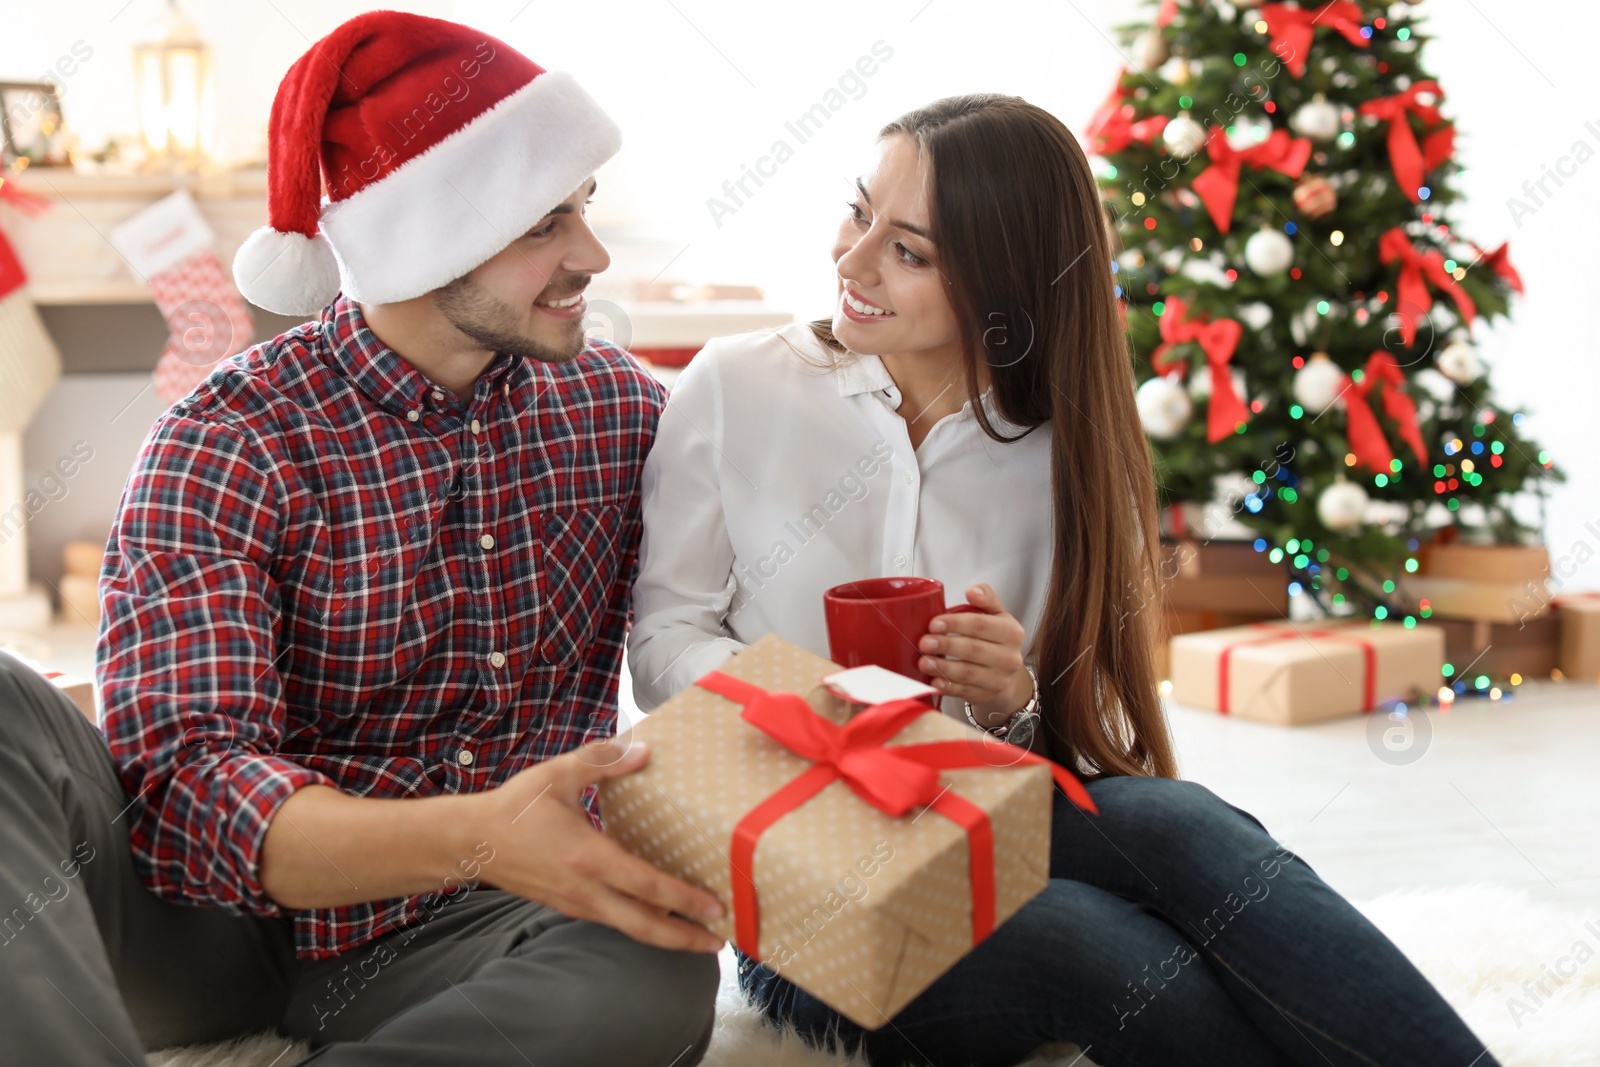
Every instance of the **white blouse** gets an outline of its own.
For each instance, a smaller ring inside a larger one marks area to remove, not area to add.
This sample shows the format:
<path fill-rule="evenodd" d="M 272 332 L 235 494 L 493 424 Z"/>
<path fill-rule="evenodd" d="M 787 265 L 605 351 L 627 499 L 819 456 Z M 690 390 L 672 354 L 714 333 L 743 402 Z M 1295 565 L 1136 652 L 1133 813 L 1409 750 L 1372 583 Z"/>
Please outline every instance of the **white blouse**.
<path fill-rule="evenodd" d="M 867 354 L 839 371 L 814 367 L 794 350 L 820 363 L 830 355 L 806 324 L 801 323 L 710 341 L 674 383 L 642 472 L 642 538 L 627 653 L 636 704 L 647 712 L 770 631 L 825 658 L 829 653 L 822 594 L 830 586 L 867 577 L 919 575 L 944 582 L 947 604 L 963 603 L 967 586 L 986 581 L 1025 628 L 1025 649 L 1032 641 L 1048 590 L 1052 528 L 1049 423 L 1008 446 L 986 436 L 967 405 L 937 422 L 915 450 L 900 414 L 901 393 L 880 358 Z M 998 432 L 1014 437 L 1022 429 L 999 416 L 990 391 L 982 399 Z M 944 713 L 963 717 L 961 700 L 945 698 Z"/>

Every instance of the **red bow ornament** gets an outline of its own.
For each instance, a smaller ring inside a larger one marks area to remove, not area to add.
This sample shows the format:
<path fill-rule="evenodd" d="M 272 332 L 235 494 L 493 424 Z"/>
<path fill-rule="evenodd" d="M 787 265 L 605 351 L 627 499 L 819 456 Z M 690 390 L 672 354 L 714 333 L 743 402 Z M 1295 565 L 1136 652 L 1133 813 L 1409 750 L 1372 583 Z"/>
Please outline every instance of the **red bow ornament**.
<path fill-rule="evenodd" d="M 1079 809 L 1099 813 L 1084 784 L 1063 767 L 1018 747 L 1009 745 L 1000 764 L 967 740 L 900 745 L 885 744 L 921 714 L 940 714 L 921 700 L 903 699 L 868 706 L 841 726 L 821 716 L 797 693 L 767 690 L 714 669 L 695 683 L 744 707 L 740 716 L 812 765 L 753 808 L 735 825 L 730 851 L 736 943 L 748 956 L 759 956 L 758 898 L 752 875 L 756 843 L 765 830 L 833 782 L 841 779 L 860 799 L 888 815 L 899 818 L 917 807 L 927 807 L 964 827 L 968 835 L 974 945 L 994 929 L 995 899 L 992 826 L 984 810 L 940 783 L 940 769 L 1015 766 L 1032 762 L 1048 766 L 1057 784 Z"/>
<path fill-rule="evenodd" d="M 1093 154 L 1105 156 L 1122 150 L 1135 141 L 1149 145 L 1163 131 L 1168 121 L 1165 115 L 1156 115 L 1137 121 L 1132 118 L 1137 109 L 1121 94 L 1119 74 L 1118 84 L 1090 119 L 1085 131 Z"/>
<path fill-rule="evenodd" d="M 1418 251 L 1400 227 L 1393 227 L 1380 237 L 1378 248 L 1381 261 L 1386 264 L 1399 263 L 1399 270 L 1396 285 L 1396 312 L 1400 317 L 1402 339 L 1408 348 L 1415 342 L 1417 318 L 1426 316 L 1432 307 L 1433 298 L 1428 286 L 1429 279 L 1434 286 L 1447 292 L 1454 300 L 1463 323 L 1470 326 L 1476 314 L 1474 302 L 1444 267 L 1442 254 L 1435 250 Z"/>
<path fill-rule="evenodd" d="M 1508 259 L 1508 242 L 1504 242 L 1492 252 L 1485 252 L 1479 248 L 1480 258 L 1479 262 L 1505 281 L 1511 289 L 1519 293 L 1524 293 L 1523 283 L 1519 273 Z"/>
<path fill-rule="evenodd" d="M 1234 149 L 1221 129 L 1215 129 L 1208 139 L 1207 149 L 1211 164 L 1193 180 L 1192 188 L 1204 203 L 1214 223 L 1222 234 L 1229 232 L 1242 169 L 1245 164 L 1258 169 L 1271 169 L 1298 179 L 1311 155 L 1312 146 L 1307 138 L 1294 138 L 1285 130 L 1275 128 L 1269 136 L 1245 149 Z"/>
<path fill-rule="evenodd" d="M 1351 0 L 1336 0 L 1313 9 L 1280 3 L 1262 5 L 1260 18 L 1267 24 L 1272 51 L 1288 68 L 1296 79 L 1303 75 L 1316 26 L 1334 28 L 1356 47 L 1365 48 L 1369 46 L 1369 40 L 1361 34 L 1363 16 L 1359 5 Z"/>
<path fill-rule="evenodd" d="M 1452 124 L 1438 125 L 1444 121 L 1436 105 L 1420 103 L 1417 98 L 1421 93 L 1430 93 L 1437 99 L 1443 95 L 1437 81 L 1426 80 L 1415 83 L 1401 93 L 1368 101 L 1359 106 L 1361 114 L 1389 121 L 1387 145 L 1395 180 L 1413 203 L 1420 203 L 1419 190 L 1426 174 L 1451 156 L 1454 145 L 1454 128 Z M 1408 117 L 1414 113 L 1433 129 L 1419 146 Z"/>
<path fill-rule="evenodd" d="M 1379 392 L 1386 414 L 1398 425 L 1401 438 L 1410 446 L 1419 463 L 1426 464 L 1426 451 L 1420 432 L 1415 402 L 1403 389 L 1405 377 L 1393 355 L 1380 349 L 1372 353 L 1367 362 L 1361 382 L 1349 386 L 1344 393 L 1349 444 L 1357 464 L 1375 472 L 1390 473 L 1393 455 L 1371 406 L 1371 394 Z"/>
<path fill-rule="evenodd" d="M 1176 345 L 1193 342 L 1200 345 L 1211 373 L 1211 391 L 1208 403 L 1207 438 L 1212 444 L 1234 433 L 1238 424 L 1249 420 L 1249 412 L 1234 388 L 1229 366 L 1242 332 L 1242 325 L 1236 320 L 1224 318 L 1209 321 L 1185 319 L 1186 305 L 1181 298 L 1167 297 L 1160 323 L 1160 331 L 1163 343 L 1153 351 L 1150 358 L 1152 369 L 1163 375 L 1172 370 L 1186 371 L 1187 363 L 1181 360 L 1168 360 L 1165 355 Z"/>

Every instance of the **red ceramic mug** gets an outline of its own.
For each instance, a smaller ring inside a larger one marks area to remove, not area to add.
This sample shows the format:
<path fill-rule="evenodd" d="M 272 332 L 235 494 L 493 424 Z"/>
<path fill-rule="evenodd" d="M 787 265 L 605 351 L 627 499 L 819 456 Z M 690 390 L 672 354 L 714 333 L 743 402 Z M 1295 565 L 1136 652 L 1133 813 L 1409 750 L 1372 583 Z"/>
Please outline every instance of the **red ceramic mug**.
<path fill-rule="evenodd" d="M 926 577 L 880 577 L 841 584 L 824 591 L 824 607 L 831 659 L 846 669 L 873 664 L 928 684 L 932 681 L 917 665 L 923 654 L 918 646 L 932 619 L 940 614 L 985 611 L 974 604 L 946 605 L 943 583 Z M 927 702 L 938 707 L 938 697 L 930 695 Z"/>

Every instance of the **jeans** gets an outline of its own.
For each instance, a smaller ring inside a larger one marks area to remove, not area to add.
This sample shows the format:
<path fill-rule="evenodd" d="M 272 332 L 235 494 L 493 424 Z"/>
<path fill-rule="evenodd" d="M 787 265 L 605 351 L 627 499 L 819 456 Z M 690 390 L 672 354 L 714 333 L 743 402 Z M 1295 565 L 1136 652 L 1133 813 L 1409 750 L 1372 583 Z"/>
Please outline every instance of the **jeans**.
<path fill-rule="evenodd" d="M 326 959 L 296 959 L 291 917 L 231 913 L 220 908 L 168 902 L 149 891 L 136 872 L 128 835 L 129 804 L 104 738 L 57 688 L 10 656 L 0 652 L 0 1063 L 120 1067 L 143 1064 L 145 1051 L 275 1030 L 286 1037 L 275 1067 L 289 1067 L 288 1037 L 308 1042 L 315 1067 L 415 1067 L 458 1064 L 557 1067 L 690 1067 L 703 1059 L 713 1033 L 718 964 L 712 954 L 655 948 L 600 924 L 570 918 L 551 907 L 484 886 L 440 893 L 416 923 Z"/>
<path fill-rule="evenodd" d="M 791 1022 L 810 1042 L 858 1050 L 876 1067 L 907 1064 L 1010 1066 L 1048 1042 L 1073 1042 L 1102 1067 L 1180 1064 L 1497 1067 L 1493 1056 L 1402 953 L 1298 856 L 1279 845 L 1256 819 L 1192 781 L 1118 776 L 1087 785 L 1102 814 L 1088 816 L 1055 790 L 1048 886 L 882 1027 L 867 1031 L 740 952 L 740 986 L 773 1022 Z"/>

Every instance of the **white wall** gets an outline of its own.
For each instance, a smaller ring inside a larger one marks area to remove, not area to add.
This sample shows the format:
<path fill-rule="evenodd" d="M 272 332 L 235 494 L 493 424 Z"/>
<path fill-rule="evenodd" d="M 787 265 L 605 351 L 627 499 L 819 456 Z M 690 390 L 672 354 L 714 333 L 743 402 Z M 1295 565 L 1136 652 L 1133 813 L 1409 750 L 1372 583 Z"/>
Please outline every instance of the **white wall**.
<path fill-rule="evenodd" d="M 389 6 L 460 19 L 508 41 L 545 67 L 571 69 L 624 127 L 625 149 L 602 173 L 595 220 L 612 231 L 654 236 L 681 253 L 660 263 L 671 278 L 763 284 L 775 302 L 805 317 L 825 310 L 833 292 L 827 248 L 852 178 L 881 123 L 937 96 L 985 88 L 1024 95 L 1079 127 L 1109 87 L 1120 62 L 1111 27 L 1153 10 L 1126 0 L 930 0 L 781 3 L 668 0 L 444 0 Z M 1582 140 L 1600 151 L 1600 106 L 1589 105 L 1586 91 L 1600 11 L 1572 0 L 1517 6 L 1508 0 L 1424 4 L 1435 36 L 1425 56 L 1447 91 L 1446 112 L 1458 120 L 1465 201 L 1454 210 L 1459 231 L 1489 248 L 1508 238 L 1529 290 L 1510 323 L 1478 334 L 1504 401 L 1534 415 L 1530 428 L 1572 474 L 1571 483 L 1555 489 L 1548 511 L 1550 545 L 1558 561 L 1584 541 L 1583 554 L 1600 551 L 1600 473 L 1586 448 L 1600 394 L 1595 345 L 1580 320 L 1596 297 L 1600 238 L 1600 157 L 1584 165 L 1533 215 L 1514 222 L 1506 199 Z M 0 76 L 33 76 L 80 38 L 96 53 L 67 84 L 67 119 L 94 143 L 108 130 L 133 129 L 128 46 L 158 21 L 164 5 L 155 0 L 63 4 L 56 0 L 8 0 L 5 33 L 0 35 Z M 221 113 L 229 117 L 223 150 L 246 156 L 263 141 L 267 111 L 278 76 L 311 42 L 366 5 L 340 0 L 187 0 L 186 8 L 216 48 Z M 705 202 L 786 134 L 783 123 L 815 103 L 880 39 L 894 52 L 851 100 L 719 228 Z M 1600 560 L 1581 569 L 1568 588 L 1600 587 Z"/>

